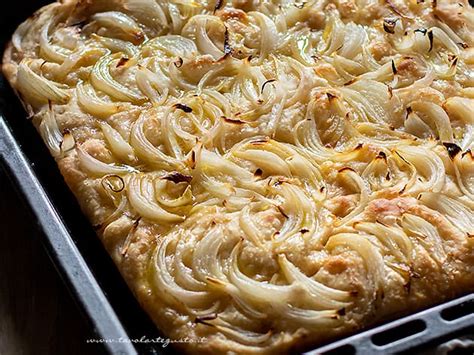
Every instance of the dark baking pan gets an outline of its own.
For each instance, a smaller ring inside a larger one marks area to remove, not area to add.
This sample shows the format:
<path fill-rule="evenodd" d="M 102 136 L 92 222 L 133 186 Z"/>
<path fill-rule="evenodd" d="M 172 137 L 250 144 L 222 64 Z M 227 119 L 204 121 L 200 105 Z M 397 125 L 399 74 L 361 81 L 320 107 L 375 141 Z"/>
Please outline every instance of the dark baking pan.
<path fill-rule="evenodd" d="M 31 209 L 33 220 L 44 233 L 44 245 L 62 277 L 89 320 L 98 339 L 103 339 L 104 347 L 112 354 L 164 354 L 170 352 L 170 348 L 156 342 L 160 335 L 153 323 L 141 308 L 124 281 L 87 220 L 82 214 L 74 197 L 63 180 L 54 160 L 49 153 L 5 79 L 0 74 L 0 166 L 5 170 L 27 202 Z M 402 353 L 431 353 L 442 344 L 445 350 L 468 343 L 460 341 L 444 344 L 452 339 L 468 334 L 474 334 L 474 295 L 470 294 L 381 325 L 312 350 L 308 354 L 379 354 Z M 17 26 L 37 9 L 50 1 L 24 1 L 13 11 L 1 11 L 0 16 L 0 46 L 4 46 Z"/>

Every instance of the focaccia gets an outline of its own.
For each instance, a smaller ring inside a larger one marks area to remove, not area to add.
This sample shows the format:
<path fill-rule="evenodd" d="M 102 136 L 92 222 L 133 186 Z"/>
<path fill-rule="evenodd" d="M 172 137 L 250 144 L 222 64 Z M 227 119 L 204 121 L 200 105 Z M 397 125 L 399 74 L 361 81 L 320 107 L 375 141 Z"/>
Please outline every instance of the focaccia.
<path fill-rule="evenodd" d="M 73 193 L 141 305 L 165 335 L 189 353 L 284 353 L 312 347 L 395 316 L 405 314 L 474 289 L 474 84 L 474 12 L 467 0 L 326 0 L 304 1 L 268 0 L 64 0 L 42 8 L 18 27 L 4 55 L 3 71 L 23 103 Z"/>

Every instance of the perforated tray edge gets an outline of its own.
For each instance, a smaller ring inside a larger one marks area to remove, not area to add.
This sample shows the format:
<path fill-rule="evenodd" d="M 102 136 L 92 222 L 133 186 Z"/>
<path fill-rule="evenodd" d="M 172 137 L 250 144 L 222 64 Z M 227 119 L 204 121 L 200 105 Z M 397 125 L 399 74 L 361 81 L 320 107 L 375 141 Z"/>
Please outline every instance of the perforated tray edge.
<path fill-rule="evenodd" d="M 336 353 L 338 349 L 342 349 L 345 346 L 352 346 L 355 350 L 355 354 L 392 354 L 401 352 L 430 342 L 448 334 L 453 333 L 474 326 L 474 314 L 472 313 L 450 321 L 443 319 L 441 315 L 442 311 L 467 302 L 474 301 L 474 294 L 469 294 L 428 309 L 396 320 L 391 322 L 326 345 L 305 353 L 305 355 L 310 355 L 323 354 L 329 352 Z M 402 326 L 416 320 L 420 320 L 424 322 L 427 327 L 422 331 L 417 333 L 395 341 L 383 346 L 378 346 L 372 342 L 372 337 L 388 330 Z"/>

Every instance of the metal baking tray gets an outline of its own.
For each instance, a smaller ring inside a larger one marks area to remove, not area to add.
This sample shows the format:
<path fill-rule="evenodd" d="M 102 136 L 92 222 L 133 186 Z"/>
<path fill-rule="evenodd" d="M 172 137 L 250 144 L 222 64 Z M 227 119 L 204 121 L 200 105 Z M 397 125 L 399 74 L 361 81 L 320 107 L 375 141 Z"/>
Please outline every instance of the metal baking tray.
<path fill-rule="evenodd" d="M 97 339 L 105 339 L 104 346 L 110 354 L 171 354 L 170 346 L 165 347 L 161 344 L 138 340 L 143 339 L 152 340 L 162 336 L 137 302 L 97 237 L 93 229 L 82 213 L 74 197 L 64 182 L 54 161 L 5 79 L 0 74 L 0 168 L 5 170 L 31 209 L 32 220 L 27 223 L 35 223 L 43 232 L 43 242 L 52 260 L 69 289 L 89 320 Z M 408 316 L 393 320 L 339 340 L 323 345 L 306 354 L 354 354 L 433 353 L 447 353 L 447 349 L 460 349 L 462 353 L 470 343 L 462 340 L 454 342 L 450 340 L 461 336 L 474 334 L 474 294 L 469 294 Z M 13 11 L 1 11 L 0 16 L 0 47 L 4 47 L 16 27 L 42 5 L 52 2 L 47 0 L 25 1 Z M 473 353 L 474 349 L 470 348 L 467 353 Z"/>

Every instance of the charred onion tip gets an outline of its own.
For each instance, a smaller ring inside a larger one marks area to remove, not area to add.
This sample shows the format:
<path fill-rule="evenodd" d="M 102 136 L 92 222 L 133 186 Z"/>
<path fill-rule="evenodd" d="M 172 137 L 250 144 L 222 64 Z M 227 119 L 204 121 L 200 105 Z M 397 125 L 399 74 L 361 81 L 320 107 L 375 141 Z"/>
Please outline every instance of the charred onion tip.
<path fill-rule="evenodd" d="M 414 32 L 419 32 L 423 34 L 424 35 L 426 35 L 427 31 L 427 29 L 423 28 L 418 28 L 420 29 L 415 29 Z"/>
<path fill-rule="evenodd" d="M 389 97 L 392 98 L 393 96 L 393 88 L 389 85 L 387 85 L 388 93 L 389 93 Z"/>
<path fill-rule="evenodd" d="M 118 68 L 125 65 L 130 59 L 126 57 L 121 57 L 118 62 L 116 66 L 116 68 Z"/>
<path fill-rule="evenodd" d="M 429 53 L 433 48 L 433 31 L 431 30 L 427 32 L 430 44 Z"/>
<path fill-rule="evenodd" d="M 174 173 L 171 173 L 162 177 L 162 179 L 170 181 L 176 184 L 183 182 L 187 182 L 188 183 L 192 180 L 192 176 L 181 174 L 183 173 L 176 172 L 172 172 Z"/>
<path fill-rule="evenodd" d="M 176 68 L 180 68 L 183 64 L 183 59 L 181 57 L 177 57 L 179 58 L 175 61 L 174 60 L 174 64 Z"/>
<path fill-rule="evenodd" d="M 395 76 L 397 73 L 397 69 L 394 61 L 392 58 L 391 65 L 392 71 Z"/>
<path fill-rule="evenodd" d="M 173 105 L 174 108 L 179 109 L 185 112 L 186 113 L 191 113 L 193 111 L 192 108 L 184 104 L 177 103 Z"/>
<path fill-rule="evenodd" d="M 408 16 L 407 16 L 400 12 L 397 8 L 393 3 L 391 0 L 385 0 L 391 10 L 401 17 L 406 18 L 412 18 Z"/>
<path fill-rule="evenodd" d="M 241 120 L 228 118 L 224 116 L 221 116 L 221 117 L 225 122 L 233 124 L 244 124 L 247 123 Z"/>
<path fill-rule="evenodd" d="M 326 94 L 328 98 L 329 102 L 330 101 L 336 98 L 336 96 L 328 92 Z"/>
<path fill-rule="evenodd" d="M 404 193 L 406 189 L 407 185 L 403 185 L 405 186 L 397 193 L 400 195 Z"/>
<path fill-rule="evenodd" d="M 399 20 L 397 19 L 384 19 L 383 22 L 383 27 L 386 33 L 393 34 L 395 33 L 394 27 L 395 29 L 396 22 Z"/>
<path fill-rule="evenodd" d="M 443 144 L 446 148 L 448 152 L 450 159 L 452 159 L 453 160 L 462 150 L 459 146 L 454 143 L 444 142 L 443 143 Z"/>
<path fill-rule="evenodd" d="M 262 84 L 261 90 L 261 94 L 263 94 L 263 92 L 267 84 L 271 83 L 276 81 L 276 79 L 270 79 L 266 81 Z"/>
<path fill-rule="evenodd" d="M 229 40 L 229 32 L 228 27 L 224 24 L 225 29 L 224 36 L 224 54 L 226 55 L 231 53 L 232 52 L 232 48 L 230 46 L 228 42 Z"/>
<path fill-rule="evenodd" d="M 219 11 L 222 7 L 224 3 L 224 0 L 217 0 L 214 8 L 214 14 L 218 9 Z"/>
<path fill-rule="evenodd" d="M 211 314 L 203 316 L 199 316 L 195 318 L 195 322 L 211 320 L 217 319 L 218 315 L 217 313 L 212 313 L 214 314 Z"/>
<path fill-rule="evenodd" d="M 354 83 L 359 79 L 355 78 L 348 81 L 349 82 L 344 83 L 344 86 L 348 86 Z"/>
<path fill-rule="evenodd" d="M 267 138 L 263 139 L 260 139 L 251 141 L 250 143 L 253 145 L 260 145 L 268 143 L 269 139 Z"/>
<path fill-rule="evenodd" d="M 195 150 L 192 150 L 190 155 L 190 159 L 188 160 L 188 164 L 191 169 L 195 169 L 196 167 L 196 155 Z"/>
<path fill-rule="evenodd" d="M 196 324 L 202 324 L 208 326 L 214 327 L 216 326 L 211 323 L 209 323 L 205 320 L 199 319 L 201 318 L 196 318 L 195 321 Z"/>
<path fill-rule="evenodd" d="M 85 20 L 83 21 L 78 22 L 68 25 L 71 27 L 78 27 L 76 28 L 80 29 L 88 22 Z"/>
<path fill-rule="evenodd" d="M 277 207 L 279 211 L 285 218 L 289 218 L 287 214 L 283 211 L 283 209 L 279 204 Z"/>
<path fill-rule="evenodd" d="M 303 2 L 299 3 L 293 3 L 293 7 L 294 6 L 299 9 L 303 9 L 306 3 L 307 2 Z"/>
<path fill-rule="evenodd" d="M 472 153 L 470 149 L 466 150 L 466 151 L 462 153 L 461 157 L 463 158 L 467 155 L 469 154 L 471 157 L 472 158 L 474 158 Z"/>
<path fill-rule="evenodd" d="M 140 217 L 136 220 L 135 221 L 133 227 L 134 228 L 136 229 L 138 226 L 138 225 L 140 222 L 142 218 L 143 217 Z"/>

